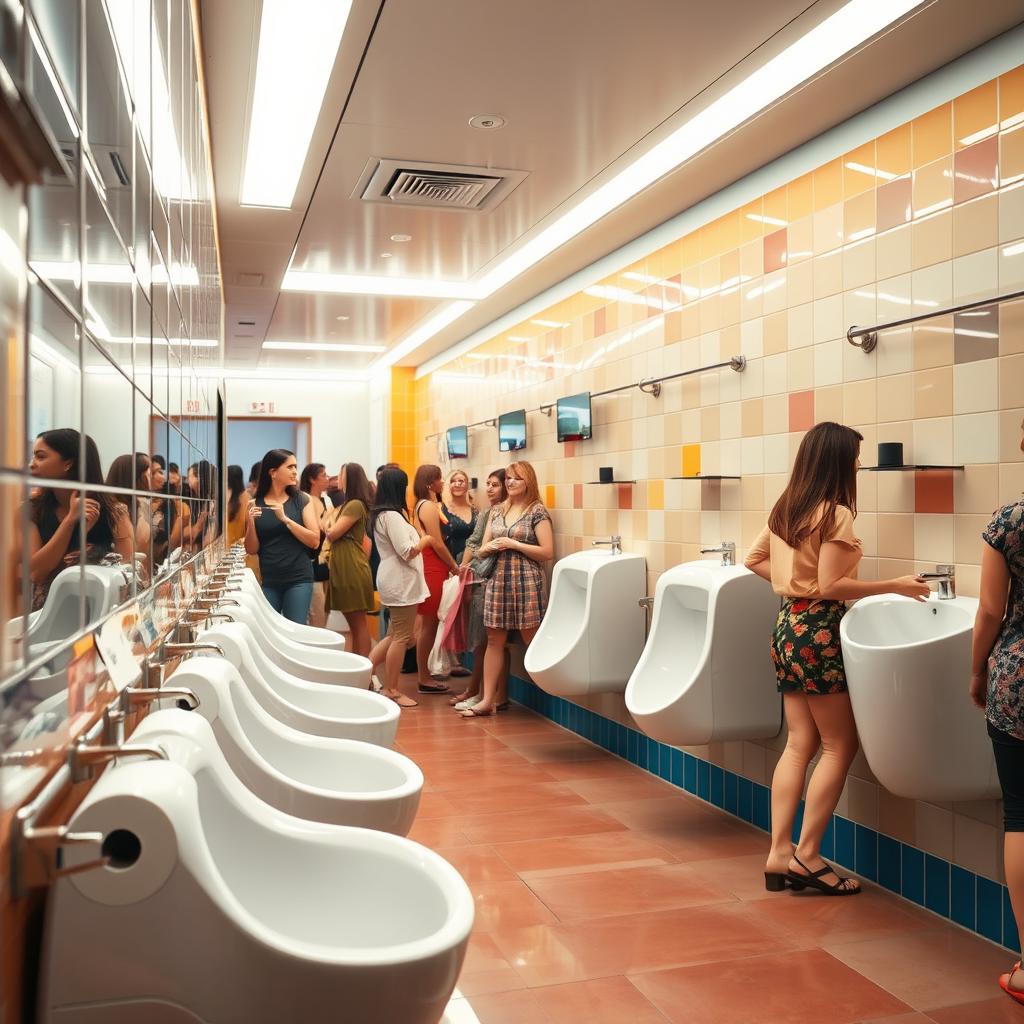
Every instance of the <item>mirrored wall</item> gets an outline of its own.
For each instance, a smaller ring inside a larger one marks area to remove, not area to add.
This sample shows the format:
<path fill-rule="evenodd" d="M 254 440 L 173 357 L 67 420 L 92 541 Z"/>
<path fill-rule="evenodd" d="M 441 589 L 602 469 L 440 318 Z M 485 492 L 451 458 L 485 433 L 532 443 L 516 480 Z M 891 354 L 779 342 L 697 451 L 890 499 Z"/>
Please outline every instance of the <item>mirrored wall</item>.
<path fill-rule="evenodd" d="M 0 749 L 61 745 L 89 693 L 68 684 L 77 639 L 118 606 L 137 597 L 146 601 L 184 565 L 210 548 L 220 533 L 221 447 L 218 399 L 222 301 L 215 241 L 211 183 L 189 0 L 28 0 L 20 36 L 22 91 L 51 135 L 62 165 L 27 190 L 27 288 L 17 370 L 26 399 L 17 445 L 7 425 L 2 470 L 8 541 L 0 552 L 0 571 L 8 601 L 0 667 Z"/>

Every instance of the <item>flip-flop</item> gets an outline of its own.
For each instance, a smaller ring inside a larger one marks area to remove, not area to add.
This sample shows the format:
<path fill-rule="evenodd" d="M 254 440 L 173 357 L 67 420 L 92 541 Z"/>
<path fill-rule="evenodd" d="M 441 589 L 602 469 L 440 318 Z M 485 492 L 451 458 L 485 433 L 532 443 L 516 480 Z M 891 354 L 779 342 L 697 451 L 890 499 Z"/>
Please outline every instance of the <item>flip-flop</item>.
<path fill-rule="evenodd" d="M 460 694 L 449 699 L 449 705 L 454 707 L 459 703 L 477 695 L 474 693 L 469 693 L 468 691 L 464 691 Z"/>
<path fill-rule="evenodd" d="M 491 710 L 481 712 L 475 708 L 471 708 L 464 711 L 460 712 L 460 716 L 464 718 L 489 717 L 494 715 L 496 711 L 492 708 Z"/>
<path fill-rule="evenodd" d="M 1021 961 L 1018 961 L 1011 969 L 1008 974 L 1000 976 L 998 983 L 1001 989 L 1008 995 L 1020 1004 L 1024 1005 L 1024 991 L 1013 989 L 1009 986 L 1013 976 L 1021 967 Z"/>
<path fill-rule="evenodd" d="M 468 669 L 460 666 L 456 666 L 450 670 L 449 676 L 454 677 L 464 677 L 471 676 L 472 672 Z"/>
<path fill-rule="evenodd" d="M 403 708 L 410 708 L 418 706 L 418 702 L 403 694 L 398 695 L 400 696 L 394 696 L 386 695 L 400 707 Z"/>
<path fill-rule="evenodd" d="M 420 694 L 442 694 L 450 692 L 450 687 L 446 685 L 442 684 L 438 686 L 431 686 L 420 684 L 419 683 L 417 689 Z"/>

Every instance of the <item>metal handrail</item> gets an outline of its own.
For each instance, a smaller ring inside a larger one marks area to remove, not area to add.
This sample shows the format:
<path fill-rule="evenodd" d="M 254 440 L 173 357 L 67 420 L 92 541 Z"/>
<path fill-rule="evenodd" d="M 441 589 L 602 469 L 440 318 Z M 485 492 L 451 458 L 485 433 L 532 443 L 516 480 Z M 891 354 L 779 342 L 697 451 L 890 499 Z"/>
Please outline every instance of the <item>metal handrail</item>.
<path fill-rule="evenodd" d="M 1018 291 L 980 300 L 964 303 L 938 310 L 930 310 L 926 312 L 869 327 L 850 326 L 846 336 L 849 343 L 867 353 L 873 351 L 877 344 L 879 332 L 929 319 L 998 304 L 1015 299 L 1024 297 L 1024 289 Z"/>

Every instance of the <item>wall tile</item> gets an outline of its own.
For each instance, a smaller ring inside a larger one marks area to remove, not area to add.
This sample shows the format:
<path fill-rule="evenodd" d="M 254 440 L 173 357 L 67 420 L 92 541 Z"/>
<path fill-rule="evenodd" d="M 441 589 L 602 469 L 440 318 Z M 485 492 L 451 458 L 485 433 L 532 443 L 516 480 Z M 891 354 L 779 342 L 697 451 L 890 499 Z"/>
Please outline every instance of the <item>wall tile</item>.
<path fill-rule="evenodd" d="M 956 207 L 952 210 L 953 226 L 953 248 L 952 255 L 957 257 L 995 246 L 998 240 L 998 197 L 993 195 L 980 198 Z"/>
<path fill-rule="evenodd" d="M 953 210 L 945 210 L 915 221 L 911 227 L 912 241 L 912 265 L 915 270 L 952 259 L 953 249 Z"/>
<path fill-rule="evenodd" d="M 914 402 L 913 415 L 918 418 L 948 416 L 953 412 L 952 389 L 952 367 L 941 367 L 933 369 L 917 371 L 913 374 Z"/>
<path fill-rule="evenodd" d="M 953 167 L 954 181 L 954 203 L 960 203 L 986 194 L 998 187 L 998 140 L 993 137 L 961 150 L 954 157 Z"/>
<path fill-rule="evenodd" d="M 914 549 L 914 515 L 890 513 L 879 518 L 878 523 L 878 553 L 880 557 L 904 557 Z M 883 825 L 884 831 L 890 831 Z"/>
<path fill-rule="evenodd" d="M 952 261 L 953 281 L 953 301 L 958 304 L 987 298 L 998 294 L 998 249 L 992 248 L 956 258 Z"/>
<path fill-rule="evenodd" d="M 986 306 L 954 314 L 953 320 L 955 349 L 954 358 L 955 363 L 962 363 L 995 358 L 999 350 L 1000 318 L 1000 306 Z"/>
<path fill-rule="evenodd" d="M 814 410 L 813 391 L 809 390 L 790 394 L 789 399 L 789 431 L 802 431 L 810 429 L 814 424 Z"/>
<path fill-rule="evenodd" d="M 908 174 L 885 183 L 877 190 L 877 231 L 881 233 L 910 221 L 912 216 L 912 177 Z"/>
<path fill-rule="evenodd" d="M 953 471 L 918 471 L 913 474 L 915 479 L 915 513 L 952 513 L 954 509 L 954 492 Z"/>
<path fill-rule="evenodd" d="M 953 426 L 952 417 L 939 417 L 941 418 L 915 420 L 913 424 L 913 446 L 911 458 L 907 458 L 907 451 L 905 448 L 905 458 L 918 464 L 941 465 L 953 465 Z"/>
<path fill-rule="evenodd" d="M 787 262 L 787 232 L 785 227 L 764 236 L 763 243 L 763 269 L 766 274 L 784 267 Z"/>
<path fill-rule="evenodd" d="M 901 175 L 908 173 L 912 168 L 912 131 L 911 122 L 897 128 L 879 137 L 876 141 L 876 159 L 877 169 L 884 174 Z"/>
<path fill-rule="evenodd" d="M 999 461 L 1012 463 L 1024 462 L 1024 453 L 1020 451 L 1021 435 L 1021 427 L 1024 422 L 1024 408 L 1002 409 L 999 413 Z M 996 461 L 993 459 L 977 461 Z"/>
<path fill-rule="evenodd" d="M 954 412 L 960 414 L 986 411 L 996 409 L 998 402 L 999 375 L 996 359 L 987 359 L 958 364 L 953 368 L 954 378 Z M 1006 382 L 1006 374 L 1004 370 L 1002 381 Z"/>
<path fill-rule="evenodd" d="M 914 516 L 914 557 L 916 561 L 938 564 L 954 563 L 954 528 L 952 515 L 930 514 Z"/>
<path fill-rule="evenodd" d="M 951 206 L 953 202 L 952 157 L 945 156 L 940 159 L 916 169 L 913 174 L 912 198 L 913 214 L 914 218 L 924 217 Z"/>
<path fill-rule="evenodd" d="M 937 317 L 912 326 L 913 360 L 915 369 L 925 369 L 950 366 L 954 360 L 954 342 L 953 317 Z"/>
<path fill-rule="evenodd" d="M 844 208 L 842 203 L 837 203 L 826 207 L 816 209 L 813 219 L 812 235 L 814 255 L 818 256 L 833 251 L 842 244 L 844 233 Z"/>
<path fill-rule="evenodd" d="M 954 439 L 953 458 L 955 464 L 995 462 L 999 460 L 998 438 L 999 434 L 998 416 L 996 411 L 954 416 Z"/>
<path fill-rule="evenodd" d="M 1024 237 L 1024 189 L 1019 184 L 1015 187 L 999 192 L 999 241 L 1012 243 Z"/>
<path fill-rule="evenodd" d="M 816 341 L 814 313 L 815 303 L 805 303 L 804 304 L 790 307 L 786 315 L 786 333 L 788 350 L 811 346 Z"/>
<path fill-rule="evenodd" d="M 846 200 L 844 204 L 844 241 L 848 243 L 853 242 L 869 237 L 874 234 L 876 226 L 876 193 L 873 189 Z"/>
<path fill-rule="evenodd" d="M 989 523 L 991 514 L 983 515 L 956 515 L 954 526 L 954 554 L 956 563 L 978 563 L 981 556 L 981 535 Z"/>
<path fill-rule="evenodd" d="M 954 473 L 954 511 L 958 513 L 974 513 L 988 515 L 1000 504 L 999 495 L 999 467 L 995 465 L 969 465 L 961 472 Z"/>
<path fill-rule="evenodd" d="M 917 118 L 911 122 L 913 166 L 917 168 L 929 163 L 946 154 L 950 153 L 952 148 L 952 105 L 948 102 Z"/>
<path fill-rule="evenodd" d="M 1000 181 L 1003 186 L 1016 183 L 1024 179 L 1024 130 L 1020 127 L 1014 130 L 1001 133 L 999 140 L 1000 145 L 999 162 Z"/>
<path fill-rule="evenodd" d="M 999 126 L 997 90 L 998 84 L 994 79 L 956 98 L 953 102 L 953 130 L 955 149 L 961 150 L 995 134 Z"/>

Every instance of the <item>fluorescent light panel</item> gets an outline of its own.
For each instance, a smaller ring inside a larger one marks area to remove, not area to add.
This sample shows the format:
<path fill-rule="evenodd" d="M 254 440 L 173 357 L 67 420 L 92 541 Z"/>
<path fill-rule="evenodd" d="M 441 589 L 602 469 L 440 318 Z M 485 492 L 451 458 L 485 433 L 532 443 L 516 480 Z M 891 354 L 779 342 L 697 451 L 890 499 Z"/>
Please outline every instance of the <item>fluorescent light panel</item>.
<path fill-rule="evenodd" d="M 325 292 L 339 294 L 355 294 L 397 297 L 419 297 L 441 299 L 480 299 L 479 286 L 469 282 L 454 282 L 438 280 L 322 273 L 290 270 L 285 275 L 281 287 L 281 291 Z"/>
<path fill-rule="evenodd" d="M 264 341 L 262 347 L 265 350 L 300 351 L 377 353 L 385 351 L 386 347 L 381 345 L 288 341 Z"/>
<path fill-rule="evenodd" d="M 351 0 L 304 0 L 299 5 L 292 0 L 263 0 L 256 74 L 240 199 L 241 204 L 290 209 L 351 7 Z"/>

